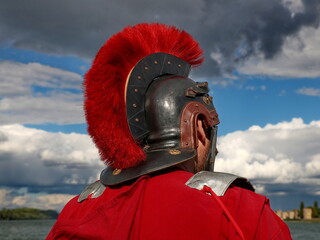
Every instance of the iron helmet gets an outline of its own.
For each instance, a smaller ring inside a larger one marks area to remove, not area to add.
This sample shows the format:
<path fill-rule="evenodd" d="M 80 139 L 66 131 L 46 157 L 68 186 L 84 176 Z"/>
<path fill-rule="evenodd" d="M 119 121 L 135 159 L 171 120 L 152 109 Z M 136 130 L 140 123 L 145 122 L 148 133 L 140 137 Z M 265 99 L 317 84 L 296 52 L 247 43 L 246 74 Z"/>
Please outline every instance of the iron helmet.
<path fill-rule="evenodd" d="M 143 175 L 163 170 L 197 158 L 197 140 L 196 121 L 200 116 L 211 138 L 212 149 L 207 160 L 207 170 L 213 170 L 214 159 L 216 152 L 216 126 L 219 122 L 218 116 L 209 94 L 208 83 L 199 83 L 188 78 L 191 67 L 199 65 L 203 61 L 202 52 L 198 44 L 189 34 L 174 27 L 161 24 L 140 24 L 127 28 L 110 38 L 97 54 L 92 66 L 86 75 L 84 84 L 85 90 L 85 109 L 88 126 L 88 131 L 99 150 L 102 159 L 109 165 L 101 174 L 101 182 L 106 185 L 114 185 L 131 180 Z"/>

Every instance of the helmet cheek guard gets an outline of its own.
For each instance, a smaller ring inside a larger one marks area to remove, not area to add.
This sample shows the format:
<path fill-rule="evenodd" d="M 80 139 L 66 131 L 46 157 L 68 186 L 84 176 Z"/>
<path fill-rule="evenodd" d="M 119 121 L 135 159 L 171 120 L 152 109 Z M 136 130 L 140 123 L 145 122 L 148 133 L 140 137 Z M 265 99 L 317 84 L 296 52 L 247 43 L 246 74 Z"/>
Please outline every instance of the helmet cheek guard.
<path fill-rule="evenodd" d="M 143 58 L 132 70 L 127 82 L 126 93 L 126 107 L 127 119 L 131 134 L 137 143 L 146 152 L 146 160 L 137 166 L 119 170 L 109 167 L 104 170 L 101 175 L 101 181 L 106 185 L 115 185 L 129 180 L 183 163 L 192 160 L 196 160 L 198 143 L 197 139 L 197 120 L 199 116 L 202 120 L 206 129 L 211 129 L 211 144 L 215 143 L 216 134 L 216 130 L 215 126 L 219 123 L 218 116 L 212 103 L 212 98 L 208 94 L 209 91 L 207 83 L 198 83 L 188 78 L 191 65 L 179 58 L 169 54 L 163 53 L 155 53 Z M 213 162 L 211 156 L 215 156 L 215 144 L 208 156 L 206 165 L 208 170 L 213 168 Z"/>
<path fill-rule="evenodd" d="M 217 126 L 219 122 L 218 116 L 213 106 L 211 96 L 205 95 L 207 96 L 203 96 L 204 104 L 197 102 L 191 102 L 186 105 L 182 113 L 180 124 L 181 128 L 181 143 L 182 147 L 186 147 L 191 146 L 195 149 L 199 148 L 198 147 L 197 124 L 197 119 L 201 118 L 203 122 L 205 128 L 209 134 L 210 142 L 210 147 L 205 163 L 205 171 L 214 171 L 214 165 L 215 157 L 217 153 L 216 145 L 217 135 Z M 205 106 L 206 105 L 211 105 L 209 109 Z"/>

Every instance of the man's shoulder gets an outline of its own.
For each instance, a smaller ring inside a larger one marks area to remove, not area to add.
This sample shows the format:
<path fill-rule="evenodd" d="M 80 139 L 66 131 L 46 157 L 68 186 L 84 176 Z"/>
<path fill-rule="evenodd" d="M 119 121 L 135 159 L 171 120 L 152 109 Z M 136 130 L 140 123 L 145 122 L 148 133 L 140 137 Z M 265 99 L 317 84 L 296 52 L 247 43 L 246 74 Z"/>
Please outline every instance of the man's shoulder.
<path fill-rule="evenodd" d="M 145 191 L 143 204 L 144 212 L 143 221 L 168 227 L 173 224 L 177 225 L 194 227 L 195 222 L 202 225 L 198 227 L 208 232 L 203 235 L 210 236 L 214 236 L 221 231 L 227 236 L 229 236 L 230 217 L 231 215 L 244 232 L 245 236 L 249 236 L 253 238 L 260 217 L 266 203 L 266 198 L 244 187 L 244 185 L 237 183 L 238 176 L 215 173 L 211 174 L 196 174 L 180 171 L 176 171 L 150 178 Z M 216 191 L 216 186 L 226 188 L 223 195 L 218 196 L 214 191 Z M 192 187 L 188 185 L 196 186 L 198 187 Z"/>
<path fill-rule="evenodd" d="M 239 192 L 241 189 L 245 189 L 251 192 L 254 192 L 254 189 L 250 182 L 246 179 L 232 174 L 219 172 L 212 172 L 204 171 L 194 174 L 189 172 L 183 171 L 173 171 L 168 173 L 155 176 L 150 179 L 149 185 L 152 185 L 151 188 L 155 188 L 159 191 L 168 191 L 172 189 L 174 191 L 181 191 L 179 190 L 195 193 L 201 192 L 205 186 L 211 188 L 214 193 L 218 196 L 223 196 L 227 192 L 229 188 L 237 187 Z"/>
<path fill-rule="evenodd" d="M 200 190 L 201 190 L 206 186 L 210 188 L 217 196 L 223 196 L 230 186 L 235 186 L 246 189 L 254 192 L 254 188 L 249 181 L 245 178 L 232 174 L 221 172 L 217 172 L 201 171 L 196 174 L 189 179 L 186 183 L 187 186 Z"/>
<path fill-rule="evenodd" d="M 150 179 L 149 183 L 147 186 L 145 195 L 147 202 L 151 202 L 153 204 L 166 205 L 170 203 L 176 206 L 175 208 L 186 207 L 193 208 L 199 215 L 203 210 L 204 214 L 215 213 L 220 201 L 224 205 L 232 212 L 236 212 L 241 215 L 240 219 L 250 213 L 250 218 L 258 220 L 260 213 L 266 205 L 269 205 L 269 201 L 265 196 L 255 193 L 251 184 L 245 179 L 233 175 L 221 173 L 206 173 L 194 174 L 182 171 L 176 171 L 166 174 L 160 175 Z M 211 196 L 214 192 L 215 197 Z"/>
<path fill-rule="evenodd" d="M 196 174 L 180 170 L 172 171 L 166 173 L 155 175 L 151 177 L 143 176 L 133 183 L 133 185 L 138 185 L 144 183 L 139 179 L 148 179 L 146 187 L 151 192 L 155 191 L 160 194 L 165 193 L 170 193 L 174 194 L 179 193 L 186 193 L 199 195 L 204 186 L 210 187 L 217 196 L 223 196 L 230 191 L 234 194 L 238 194 L 245 189 L 254 194 L 254 188 L 247 179 L 232 174 L 219 172 L 211 172 L 203 171 Z M 87 199 L 100 198 L 100 196 L 104 194 L 106 188 L 100 181 L 96 181 L 85 188 L 77 199 L 78 203 Z M 129 186 L 119 187 L 120 193 L 127 188 L 132 188 Z M 114 188 L 112 191 L 118 192 Z"/>

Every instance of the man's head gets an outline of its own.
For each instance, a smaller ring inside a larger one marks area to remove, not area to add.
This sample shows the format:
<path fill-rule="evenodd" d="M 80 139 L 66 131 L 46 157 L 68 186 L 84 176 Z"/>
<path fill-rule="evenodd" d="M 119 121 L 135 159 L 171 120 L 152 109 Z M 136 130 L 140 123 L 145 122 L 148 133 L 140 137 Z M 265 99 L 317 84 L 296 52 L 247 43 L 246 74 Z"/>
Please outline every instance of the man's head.
<path fill-rule="evenodd" d="M 85 88 L 85 107 L 88 124 L 88 131 L 100 151 L 101 157 L 109 166 L 108 171 L 117 178 L 117 182 L 136 177 L 140 174 L 145 174 L 171 167 L 190 160 L 197 162 L 197 169 L 203 169 L 203 160 L 208 166 L 208 142 L 204 141 L 203 134 L 212 139 L 216 133 L 212 129 L 219 123 L 218 116 L 212 103 L 212 99 L 208 94 L 208 83 L 198 83 L 188 78 L 190 67 L 199 65 L 202 61 L 201 55 L 202 51 L 190 35 L 173 27 L 159 24 L 140 24 L 132 27 L 128 27 L 108 40 L 98 53 L 92 67 L 86 75 Z M 202 123 L 197 123 L 200 118 Z"/>
<path fill-rule="evenodd" d="M 193 168 L 189 167 L 187 171 L 195 172 L 201 169 L 209 169 L 207 165 L 210 157 L 211 149 L 211 136 L 214 141 L 215 133 L 211 129 L 218 124 L 218 118 L 210 97 L 208 94 L 209 91 L 207 83 L 198 83 L 188 78 L 174 75 L 164 75 L 153 80 L 148 89 L 144 97 L 145 101 L 144 109 L 146 118 L 146 124 L 148 131 L 147 137 L 141 142 L 144 147 L 147 154 L 152 151 L 166 151 L 174 149 L 180 152 L 194 150 L 191 154 L 192 162 L 197 163 Z M 180 159 L 179 153 L 175 156 L 177 164 L 187 159 Z M 135 127 L 140 124 L 135 123 Z"/>

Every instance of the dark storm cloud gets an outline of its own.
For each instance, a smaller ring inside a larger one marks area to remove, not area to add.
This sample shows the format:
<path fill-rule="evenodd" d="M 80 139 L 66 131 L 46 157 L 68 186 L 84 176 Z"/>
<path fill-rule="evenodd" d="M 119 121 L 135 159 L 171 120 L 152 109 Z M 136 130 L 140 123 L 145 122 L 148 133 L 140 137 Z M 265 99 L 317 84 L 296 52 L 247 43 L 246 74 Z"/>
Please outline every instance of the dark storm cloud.
<path fill-rule="evenodd" d="M 141 22 L 158 22 L 175 25 L 188 31 L 200 42 L 206 53 L 207 62 L 201 70 L 206 76 L 218 75 L 225 71 L 231 72 L 236 66 L 240 62 L 253 54 L 262 53 L 267 58 L 271 58 L 281 51 L 285 38 L 295 34 L 304 26 L 318 27 L 319 21 L 320 4 L 319 0 L 303 0 L 304 11 L 293 14 L 280 0 L 233 0 L 225 1 L 219 0 L 155 1 L 139 0 L 135 1 L 99 0 L 92 1 L 86 0 L 52 1 L 30 0 L 14 0 L 8 1 L 0 0 L 0 44 L 10 44 L 17 47 L 26 48 L 48 53 L 76 55 L 84 58 L 91 59 L 99 48 L 107 38 L 127 25 L 131 25 Z M 214 53 L 215 59 L 210 59 L 210 53 Z"/>
<path fill-rule="evenodd" d="M 285 193 L 289 195 L 292 194 L 306 194 L 315 195 L 315 192 L 318 192 L 320 189 L 320 187 L 316 185 L 312 185 L 304 183 L 299 183 L 297 178 L 297 182 L 285 183 L 274 183 L 270 184 L 265 182 L 263 183 L 264 189 L 264 194 L 270 195 L 270 196 L 279 194 L 280 193 Z M 251 181 L 253 185 L 257 185 L 261 184 L 258 179 L 253 179 L 255 180 Z"/>
<path fill-rule="evenodd" d="M 123 1 L 113 0 L 70 0 L 66 1 L 62 0 L 49 1 L 35 0 L 12 0 L 12 1 L 0 0 L 0 43 L 10 43 L 18 47 L 34 49 L 38 51 L 61 54 L 69 54 L 87 58 L 92 58 L 103 42 L 113 34 L 119 31 L 127 25 L 132 25 L 141 22 L 155 22 L 157 21 L 176 24 L 180 26 L 186 26 L 184 22 L 192 22 L 192 13 L 200 16 L 200 12 L 194 11 L 193 2 L 198 6 L 197 1 L 188 0 L 183 2 L 157 1 L 152 2 L 144 0 L 131 1 L 127 0 Z"/>
<path fill-rule="evenodd" d="M 319 189 L 318 184 L 314 185 L 300 183 L 296 182 L 297 183 L 283 184 L 280 183 L 276 184 L 264 184 L 264 190 L 263 195 L 266 195 L 271 201 L 271 205 L 272 209 L 276 210 L 280 209 L 284 210 L 288 210 L 299 209 L 301 201 L 304 201 L 306 206 L 310 206 L 313 205 L 313 202 L 319 199 L 319 195 L 315 194 Z M 254 184 L 258 182 L 253 181 Z"/>
<path fill-rule="evenodd" d="M 63 194 L 70 194 L 77 195 L 82 192 L 82 190 L 89 184 L 57 184 L 53 186 L 29 185 L 27 186 L 28 190 L 28 192 L 32 193 L 36 193 L 43 192 L 50 194 L 58 193 Z M 18 185 L 14 186 L 14 185 L 9 187 L 14 188 L 20 188 L 26 186 L 24 185 Z"/>
<path fill-rule="evenodd" d="M 223 69 L 227 71 L 232 71 L 238 62 L 256 53 L 262 53 L 266 59 L 270 59 L 280 52 L 286 37 L 296 34 L 304 26 L 309 26 L 318 27 L 320 12 L 320 1 L 316 0 L 304 0 L 304 11 L 299 13 L 294 14 L 283 4 L 278 0 L 231 0 L 227 1 L 221 0 L 206 0 L 205 12 L 202 21 L 201 28 L 198 34 L 202 37 L 202 45 L 208 53 L 215 52 L 221 54 L 220 66 L 207 60 L 206 67 L 207 71 L 214 66 L 218 66 L 218 69 L 212 69 L 213 73 L 219 72 L 222 64 Z"/>

